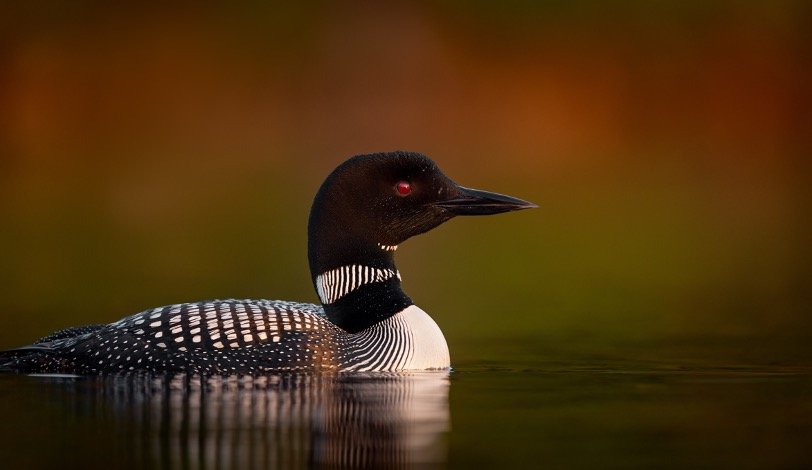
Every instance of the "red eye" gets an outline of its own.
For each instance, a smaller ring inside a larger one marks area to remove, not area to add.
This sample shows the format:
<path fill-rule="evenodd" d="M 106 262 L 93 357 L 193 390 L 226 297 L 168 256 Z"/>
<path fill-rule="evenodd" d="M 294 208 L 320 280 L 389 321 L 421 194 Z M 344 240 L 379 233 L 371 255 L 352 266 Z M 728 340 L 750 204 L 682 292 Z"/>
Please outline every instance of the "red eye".
<path fill-rule="evenodd" d="M 412 189 L 411 185 L 409 182 L 405 181 L 399 181 L 395 186 L 397 193 L 401 196 L 407 196 L 411 193 Z"/>

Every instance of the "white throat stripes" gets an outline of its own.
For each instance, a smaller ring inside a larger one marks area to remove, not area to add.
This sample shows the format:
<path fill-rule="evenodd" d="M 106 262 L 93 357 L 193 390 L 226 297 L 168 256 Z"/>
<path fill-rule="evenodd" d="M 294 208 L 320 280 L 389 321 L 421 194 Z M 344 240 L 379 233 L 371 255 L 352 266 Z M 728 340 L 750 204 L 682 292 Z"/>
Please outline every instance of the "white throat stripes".
<path fill-rule="evenodd" d="M 347 265 L 323 273 L 316 277 L 316 286 L 319 297 L 323 304 L 330 304 L 335 302 L 342 297 L 364 285 L 377 282 L 384 282 L 394 277 L 401 279 L 399 272 L 393 269 L 383 269 L 360 265 Z"/>

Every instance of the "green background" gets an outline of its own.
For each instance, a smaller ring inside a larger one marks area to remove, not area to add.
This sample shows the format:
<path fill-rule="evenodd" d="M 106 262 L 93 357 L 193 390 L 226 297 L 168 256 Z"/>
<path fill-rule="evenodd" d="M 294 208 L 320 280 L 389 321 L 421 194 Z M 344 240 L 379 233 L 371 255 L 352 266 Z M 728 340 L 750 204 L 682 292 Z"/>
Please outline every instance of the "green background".
<path fill-rule="evenodd" d="M 810 125 L 810 7 L 808 2 L 450 2 L 430 3 L 319 3 L 153 7 L 102 2 L 4 2 L 0 17 L 0 348 L 25 344 L 53 330 L 77 324 L 108 322 L 156 305 L 214 298 L 262 298 L 316 301 L 306 264 L 306 221 L 310 202 L 323 178 L 343 159 L 356 153 L 401 149 L 425 152 L 460 184 L 509 194 L 538 203 L 538 210 L 486 218 L 459 219 L 402 245 L 396 256 L 407 293 L 437 320 L 448 338 L 454 364 L 572 354 L 693 361 L 711 358 L 756 364 L 807 364 L 810 358 Z"/>

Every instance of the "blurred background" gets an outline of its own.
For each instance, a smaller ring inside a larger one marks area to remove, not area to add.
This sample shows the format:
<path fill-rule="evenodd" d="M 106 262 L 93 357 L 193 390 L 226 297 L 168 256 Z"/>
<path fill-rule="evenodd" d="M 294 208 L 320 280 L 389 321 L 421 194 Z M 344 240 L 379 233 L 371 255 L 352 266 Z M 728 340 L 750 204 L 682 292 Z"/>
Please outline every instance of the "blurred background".
<path fill-rule="evenodd" d="M 324 177 L 342 160 L 357 153 L 401 149 L 425 152 L 459 183 L 538 202 L 538 210 L 488 218 L 459 219 L 403 245 L 397 256 L 406 291 L 435 318 L 447 336 L 455 365 L 501 358 L 560 357 L 566 354 L 649 357 L 684 362 L 709 359 L 790 364 L 812 360 L 810 213 L 812 5 L 804 1 L 531 2 L 509 1 L 241 3 L 224 6 L 146 6 L 141 2 L 3 2 L 0 11 L 0 348 L 18 346 L 56 329 L 78 324 L 108 322 L 156 305 L 214 298 L 262 298 L 316 301 L 306 263 L 306 224 L 310 201 Z"/>

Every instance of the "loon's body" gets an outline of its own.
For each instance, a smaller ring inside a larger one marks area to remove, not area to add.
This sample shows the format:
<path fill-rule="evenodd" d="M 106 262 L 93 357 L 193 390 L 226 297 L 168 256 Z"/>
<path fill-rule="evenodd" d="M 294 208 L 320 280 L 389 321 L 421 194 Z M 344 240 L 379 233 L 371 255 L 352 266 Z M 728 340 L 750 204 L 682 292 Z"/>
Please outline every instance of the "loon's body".
<path fill-rule="evenodd" d="M 79 374 L 101 374 L 140 370 L 154 372 L 177 371 L 206 374 L 253 374 L 274 371 L 329 370 L 352 371 L 384 371 L 445 368 L 449 366 L 448 348 L 440 329 L 426 313 L 413 305 L 359 333 L 348 333 L 329 321 L 320 305 L 260 300 L 220 300 L 172 305 L 148 310 L 108 325 L 96 325 L 58 339 L 46 339 L 20 351 L 27 354 L 17 360 L 16 370 L 23 372 L 67 372 Z"/>
<path fill-rule="evenodd" d="M 432 160 L 417 153 L 395 152 L 354 157 L 338 167 L 324 182 L 313 204 L 308 231 L 310 268 L 321 305 L 269 300 L 224 300 L 179 304 L 147 310 L 106 325 L 92 325 L 61 330 L 24 347 L 0 352 L 0 369 L 28 373 L 102 374 L 133 371 L 202 373 L 207 374 L 251 374 L 279 371 L 325 370 L 350 371 L 387 371 L 449 368 L 450 362 L 447 344 L 437 324 L 402 291 L 393 256 L 399 242 L 426 231 L 457 215 L 483 215 L 535 207 L 532 203 L 497 194 L 460 187 L 440 172 Z"/>

